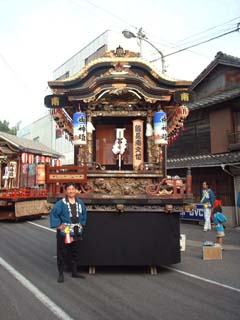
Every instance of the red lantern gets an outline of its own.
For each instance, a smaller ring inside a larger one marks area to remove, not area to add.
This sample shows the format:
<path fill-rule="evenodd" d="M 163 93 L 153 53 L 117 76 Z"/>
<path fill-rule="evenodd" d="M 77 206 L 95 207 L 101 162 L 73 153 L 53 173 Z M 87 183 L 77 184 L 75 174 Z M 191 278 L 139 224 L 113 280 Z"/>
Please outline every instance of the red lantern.
<path fill-rule="evenodd" d="M 51 157 L 46 157 L 45 159 L 45 163 L 48 163 L 49 164 L 51 159 L 49 158 Z"/>
<path fill-rule="evenodd" d="M 45 157 L 43 156 L 40 157 L 40 162 L 43 163 L 45 163 Z"/>
<path fill-rule="evenodd" d="M 29 164 L 33 164 L 34 160 L 34 155 L 32 154 L 28 154 L 28 162 Z"/>
<path fill-rule="evenodd" d="M 179 107 L 177 111 L 177 112 L 179 119 L 183 119 L 182 120 L 186 118 L 187 118 L 187 117 L 189 114 L 189 109 L 185 106 L 183 105 Z"/>
<path fill-rule="evenodd" d="M 26 164 L 28 159 L 28 154 L 26 153 L 22 153 L 21 158 L 21 162 L 24 164 Z"/>

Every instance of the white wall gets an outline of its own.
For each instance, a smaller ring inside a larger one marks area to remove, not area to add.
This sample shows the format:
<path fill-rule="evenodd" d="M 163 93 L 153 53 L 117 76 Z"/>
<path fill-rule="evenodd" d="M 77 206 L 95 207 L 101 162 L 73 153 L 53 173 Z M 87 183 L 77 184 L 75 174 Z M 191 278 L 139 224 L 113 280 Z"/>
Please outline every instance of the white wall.
<path fill-rule="evenodd" d="M 45 145 L 62 154 L 63 154 L 64 158 L 61 158 L 61 164 L 74 164 L 74 149 L 73 145 L 69 140 L 64 137 L 67 137 L 64 132 L 61 138 L 56 139 L 56 125 L 50 114 L 49 114 L 35 121 L 17 132 L 17 136 L 31 140 L 35 140 Z"/>

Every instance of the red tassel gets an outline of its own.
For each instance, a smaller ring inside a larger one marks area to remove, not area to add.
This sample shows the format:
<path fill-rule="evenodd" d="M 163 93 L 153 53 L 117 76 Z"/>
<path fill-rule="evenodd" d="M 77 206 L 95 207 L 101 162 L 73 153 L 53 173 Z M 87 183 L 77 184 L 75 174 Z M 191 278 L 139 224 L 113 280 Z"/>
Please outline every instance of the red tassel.
<path fill-rule="evenodd" d="M 70 233 L 66 233 L 65 238 L 65 244 L 69 244 L 72 243 L 73 239 L 70 235 Z"/>

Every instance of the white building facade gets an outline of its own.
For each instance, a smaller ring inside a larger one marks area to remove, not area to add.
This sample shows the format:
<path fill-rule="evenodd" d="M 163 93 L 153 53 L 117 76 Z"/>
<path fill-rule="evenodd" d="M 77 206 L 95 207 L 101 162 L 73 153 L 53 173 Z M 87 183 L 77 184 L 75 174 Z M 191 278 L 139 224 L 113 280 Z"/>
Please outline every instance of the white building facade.
<path fill-rule="evenodd" d="M 50 114 L 49 114 L 35 121 L 29 125 L 23 128 L 17 132 L 17 136 L 31 140 L 40 142 L 45 145 L 62 154 L 64 156 L 60 160 L 61 164 L 74 164 L 74 147 L 67 134 L 64 133 L 61 129 L 56 127 L 56 124 Z"/>
<path fill-rule="evenodd" d="M 62 80 L 74 75 L 78 72 L 87 64 L 91 61 L 95 59 L 103 56 L 105 52 L 109 51 L 114 50 L 120 45 L 124 50 L 128 50 L 138 52 L 144 49 L 149 49 L 148 43 L 143 49 L 143 45 L 140 49 L 139 41 L 135 39 L 126 39 L 121 33 L 110 30 L 107 30 L 104 32 L 82 49 L 65 62 L 60 66 L 54 70 L 53 75 L 54 80 Z M 145 51 L 143 54 L 147 56 L 149 51 Z M 153 49 L 150 47 L 151 51 Z"/>

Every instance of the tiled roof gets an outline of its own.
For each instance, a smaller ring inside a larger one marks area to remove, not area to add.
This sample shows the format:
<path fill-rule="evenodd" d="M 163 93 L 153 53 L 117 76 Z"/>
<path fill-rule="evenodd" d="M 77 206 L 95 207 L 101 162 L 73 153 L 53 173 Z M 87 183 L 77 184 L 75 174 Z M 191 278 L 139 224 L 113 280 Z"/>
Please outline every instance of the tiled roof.
<path fill-rule="evenodd" d="M 225 54 L 221 52 L 218 52 L 216 55 L 214 60 L 201 72 L 193 82 L 190 88 L 190 90 L 193 90 L 209 73 L 219 64 L 231 66 L 238 67 L 240 68 L 240 58 Z"/>
<path fill-rule="evenodd" d="M 240 164 L 240 151 L 236 151 L 238 152 L 233 152 L 220 154 L 210 155 L 210 154 L 194 156 L 188 156 L 180 158 L 170 159 L 167 160 L 167 168 L 169 169 L 193 167 L 205 167 L 216 166 L 220 166 L 223 164 L 232 164 L 236 163 Z"/>
<path fill-rule="evenodd" d="M 235 98 L 240 97 L 240 88 L 237 88 L 233 89 L 219 93 L 215 95 L 204 98 L 195 102 L 190 103 L 189 102 L 188 107 L 190 111 L 195 110 L 201 108 L 207 107 L 212 105 L 221 103 L 225 101 L 230 100 Z"/>
<path fill-rule="evenodd" d="M 54 150 L 48 147 L 41 143 L 27 139 L 18 137 L 4 132 L 0 132 L 0 139 L 1 139 L 11 144 L 22 151 L 26 152 L 30 152 L 35 154 L 51 156 L 56 157 L 58 158 L 62 156 L 61 154 Z"/>

